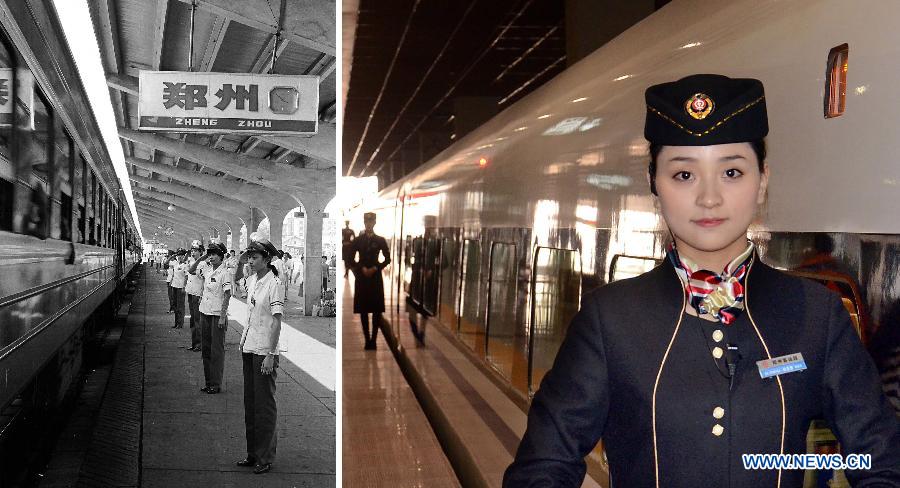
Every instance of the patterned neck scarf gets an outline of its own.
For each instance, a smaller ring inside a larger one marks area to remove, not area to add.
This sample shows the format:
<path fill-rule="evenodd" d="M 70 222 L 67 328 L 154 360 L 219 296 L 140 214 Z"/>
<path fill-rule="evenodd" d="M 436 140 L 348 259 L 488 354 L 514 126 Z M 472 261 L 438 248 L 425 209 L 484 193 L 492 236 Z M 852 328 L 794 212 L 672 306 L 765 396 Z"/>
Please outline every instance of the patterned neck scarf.
<path fill-rule="evenodd" d="M 721 322 L 727 325 L 731 324 L 744 309 L 744 301 L 745 279 L 754 255 L 754 244 L 748 241 L 747 249 L 729 263 L 725 268 L 722 274 L 717 274 L 711 271 L 701 269 L 687 258 L 678 255 L 673 242 L 668 249 L 668 256 L 685 288 L 685 292 L 692 306 L 697 310 L 700 315 L 709 314 Z"/>

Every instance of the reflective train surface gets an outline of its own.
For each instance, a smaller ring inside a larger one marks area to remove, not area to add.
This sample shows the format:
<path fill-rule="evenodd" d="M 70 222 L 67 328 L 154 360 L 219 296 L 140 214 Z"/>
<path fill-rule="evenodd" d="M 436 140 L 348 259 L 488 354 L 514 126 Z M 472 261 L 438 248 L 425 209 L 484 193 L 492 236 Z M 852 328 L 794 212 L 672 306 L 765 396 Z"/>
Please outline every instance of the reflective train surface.
<path fill-rule="evenodd" d="M 699 72 L 761 79 L 765 85 L 770 125 L 768 163 L 771 171 L 768 199 L 750 233 L 767 264 L 814 279 L 841 293 L 862 338 L 878 364 L 887 395 L 900 413 L 900 216 L 900 168 L 895 159 L 900 150 L 900 69 L 885 61 L 900 57 L 900 3 L 868 1 L 736 1 L 682 0 L 672 2 L 553 79 L 353 211 L 352 222 L 361 223 L 364 210 L 379 214 L 375 231 L 389 240 L 393 263 L 385 269 L 387 317 L 396 336 L 409 334 L 399 318 L 407 306 L 434 317 L 479 358 L 483 366 L 526 404 L 550 366 L 583 294 L 590 289 L 652 269 L 664 256 L 669 236 L 647 183 L 648 145 L 643 136 L 646 87 Z"/>
<path fill-rule="evenodd" d="M 140 240 L 65 39 L 51 0 L 25 0 L 0 3 L 0 410 L 0 433 L 4 432 L 21 408 L 52 406 L 61 400 L 82 365 L 82 345 L 90 333 L 83 324 L 98 311 L 115 309 L 128 275 L 140 257 Z"/>

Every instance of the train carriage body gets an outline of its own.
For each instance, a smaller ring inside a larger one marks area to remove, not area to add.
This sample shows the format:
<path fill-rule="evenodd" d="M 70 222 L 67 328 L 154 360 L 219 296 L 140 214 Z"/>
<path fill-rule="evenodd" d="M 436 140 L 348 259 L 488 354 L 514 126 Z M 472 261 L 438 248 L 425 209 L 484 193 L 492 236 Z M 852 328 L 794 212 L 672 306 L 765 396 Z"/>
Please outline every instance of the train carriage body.
<path fill-rule="evenodd" d="M 51 404 L 62 397 L 80 367 L 85 322 L 102 304 L 114 302 L 140 255 L 139 237 L 67 44 L 51 0 L 24 0 L 0 2 L 0 161 L 0 409 L 11 403 L 17 396 L 35 394 L 33 381 L 43 371 L 54 385 L 36 401 Z"/>

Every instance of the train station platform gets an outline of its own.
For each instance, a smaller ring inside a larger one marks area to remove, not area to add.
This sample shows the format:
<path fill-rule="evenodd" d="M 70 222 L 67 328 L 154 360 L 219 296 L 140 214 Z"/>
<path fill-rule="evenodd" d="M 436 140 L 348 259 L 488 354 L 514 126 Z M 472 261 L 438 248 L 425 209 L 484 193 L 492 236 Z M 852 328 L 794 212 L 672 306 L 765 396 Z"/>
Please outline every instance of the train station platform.
<path fill-rule="evenodd" d="M 364 340 L 358 316 L 352 314 L 352 276 L 344 281 L 342 304 L 342 460 L 343 487 L 385 487 L 460 487 L 459 482 L 424 413 L 381 333 L 375 350 L 363 350 Z"/>
<path fill-rule="evenodd" d="M 288 300 L 282 328 L 282 358 L 277 378 L 278 446 L 276 459 L 270 472 L 255 476 L 250 469 L 234 465 L 245 456 L 245 444 L 241 362 L 239 342 L 245 321 L 246 304 L 232 297 L 226 341 L 225 379 L 222 393 L 211 395 L 198 391 L 204 384 L 201 354 L 190 350 L 190 333 L 188 316 L 183 329 L 174 329 L 174 315 L 166 313 L 168 302 L 164 273 L 138 271 L 137 288 L 124 321 L 110 331 L 110 341 L 118 342 L 109 372 L 88 375 L 80 400 L 58 442 L 42 478 L 41 487 L 219 487 L 223 486 L 258 487 L 332 487 L 336 479 L 336 451 L 334 318 L 300 316 L 296 292 Z"/>
<path fill-rule="evenodd" d="M 345 284 L 343 299 L 344 401 L 344 486 L 445 486 L 428 483 L 375 484 L 363 485 L 347 484 L 348 459 L 353 459 L 357 469 L 375 469 L 396 472 L 400 467 L 391 466 L 398 460 L 406 460 L 403 467 L 440 472 L 441 464 L 421 462 L 420 458 L 437 459 L 431 439 L 426 432 L 434 436 L 462 486 L 500 488 L 504 471 L 512 461 L 527 424 L 527 405 L 506 392 L 502 386 L 453 335 L 449 328 L 432 318 L 423 326 L 420 317 L 417 325 L 423 341 L 417 340 L 410 326 L 405 304 L 398 308 L 386 297 L 387 309 L 377 351 L 362 351 L 363 341 L 358 318 L 352 315 L 352 282 Z M 412 439 L 403 441 L 400 452 L 361 460 L 357 451 L 348 452 L 348 430 L 353 418 L 364 418 L 373 425 L 383 425 L 383 436 L 399 433 Z M 594 459 L 582 488 L 607 487 L 605 467 Z M 347 389 L 350 382 L 364 390 L 368 381 L 370 398 Z M 379 382 L 388 385 L 390 394 L 378 396 Z M 424 446 L 421 451 L 410 448 L 415 441 Z M 415 397 L 416 405 L 409 404 L 411 395 Z"/>

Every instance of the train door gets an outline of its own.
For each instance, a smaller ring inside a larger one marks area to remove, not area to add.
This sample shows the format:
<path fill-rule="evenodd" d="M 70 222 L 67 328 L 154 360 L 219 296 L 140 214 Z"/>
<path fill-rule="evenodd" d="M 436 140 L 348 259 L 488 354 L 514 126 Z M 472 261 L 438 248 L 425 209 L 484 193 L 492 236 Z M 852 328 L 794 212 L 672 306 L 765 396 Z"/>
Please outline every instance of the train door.
<path fill-rule="evenodd" d="M 528 359 L 528 382 L 527 393 L 532 398 L 546 373 L 551 367 L 567 331 L 568 326 L 580 308 L 581 290 L 581 259 L 578 251 L 545 247 L 537 247 L 534 254 L 532 270 L 533 274 L 531 282 Z"/>
<path fill-rule="evenodd" d="M 460 281 L 460 247 L 456 239 L 451 237 L 443 239 L 440 268 L 440 296 L 438 308 L 438 317 L 443 324 L 455 330 L 458 326 L 459 316 L 459 310 L 457 306 L 459 299 Z"/>
<path fill-rule="evenodd" d="M 400 309 L 404 290 L 403 289 L 404 278 L 407 268 L 404 262 L 406 254 L 404 251 L 407 244 L 407 240 L 404 235 L 404 230 L 406 202 L 406 197 L 408 192 L 408 188 L 403 187 L 398 190 L 397 206 L 395 204 L 395 218 L 394 222 L 395 238 L 395 275 L 393 278 L 397 286 L 393 287 L 395 291 L 393 299 L 392 311 L 394 312 L 391 323 L 393 324 L 395 337 L 399 337 Z"/>
<path fill-rule="evenodd" d="M 461 341 L 474 351 L 481 352 L 481 348 L 484 343 L 484 330 L 481 319 L 482 302 L 481 291 L 481 241 L 473 239 L 464 239 L 462 249 L 461 275 L 458 307 L 459 315 L 457 326 L 457 334 Z"/>
<path fill-rule="evenodd" d="M 524 384 L 525 368 L 516 361 L 517 356 L 521 357 L 525 354 L 515 354 L 518 348 L 524 353 L 524 342 L 522 334 L 517 334 L 516 304 L 518 283 L 518 268 L 516 247 L 515 243 L 493 242 L 489 253 L 488 296 L 485 330 L 485 355 L 488 361 L 503 377 L 513 381 L 513 372 L 520 372 Z"/>

